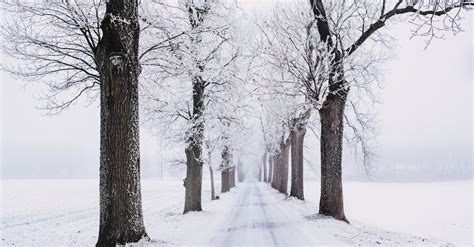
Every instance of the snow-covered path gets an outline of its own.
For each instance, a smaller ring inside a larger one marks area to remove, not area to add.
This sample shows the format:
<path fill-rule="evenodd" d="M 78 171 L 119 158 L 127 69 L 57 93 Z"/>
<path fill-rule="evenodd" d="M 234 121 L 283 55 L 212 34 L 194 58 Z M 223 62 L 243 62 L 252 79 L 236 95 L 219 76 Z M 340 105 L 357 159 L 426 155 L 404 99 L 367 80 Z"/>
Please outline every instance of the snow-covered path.
<path fill-rule="evenodd" d="M 240 184 L 237 202 L 233 207 L 228 217 L 229 221 L 229 225 L 223 225 L 223 229 L 217 232 L 215 237 L 210 243 L 218 243 L 222 246 L 238 246 L 261 245 L 278 246 L 311 245 L 321 242 L 323 239 L 318 239 L 315 233 L 307 232 L 308 228 L 305 228 L 305 221 L 294 209 L 290 208 L 290 204 L 282 204 L 280 199 L 273 194 L 277 192 L 271 189 L 265 184 L 252 182 Z M 332 243 L 345 244 L 335 238 L 331 239 L 323 237 L 325 243 Z"/>
<path fill-rule="evenodd" d="M 267 184 L 258 182 L 240 183 L 229 192 L 220 194 L 220 200 L 210 201 L 210 191 L 208 185 L 203 188 L 203 211 L 182 215 L 184 192 L 181 180 L 144 180 L 142 184 L 144 220 L 147 231 L 152 240 L 141 244 L 145 246 L 325 246 L 361 245 L 366 246 L 423 246 L 443 246 L 446 242 L 434 240 L 430 237 L 418 237 L 408 234 L 387 231 L 358 222 L 354 216 L 351 225 L 318 215 L 317 201 L 311 198 L 317 189 L 313 183 L 307 183 L 307 201 L 302 201 L 282 195 Z M 1 194 L 0 227 L 0 246 L 93 246 L 97 240 L 99 212 L 98 203 L 98 180 L 5 180 L 0 183 Z M 350 191 L 347 202 L 351 202 L 351 195 L 357 196 L 358 201 L 365 210 L 359 217 L 376 213 L 373 201 L 359 199 L 366 193 L 376 194 L 380 189 L 384 192 L 381 196 L 389 194 L 384 200 L 400 197 L 397 193 L 416 195 L 413 188 L 428 187 L 430 192 L 435 184 L 409 185 L 410 191 L 405 190 L 403 185 L 384 186 L 380 184 L 364 184 L 366 189 L 361 189 L 358 183 L 349 183 L 347 187 Z M 472 182 L 443 184 L 443 188 L 453 188 L 447 192 L 453 194 L 461 188 L 470 188 Z M 464 243 L 471 243 L 463 228 L 457 228 L 459 235 L 464 236 Z M 416 196 L 412 201 L 435 204 L 425 198 L 416 201 Z M 390 217 L 383 223 L 389 226 L 394 220 Z M 349 209 L 356 209 L 358 205 L 350 204 Z M 431 218 L 438 219 L 438 214 L 430 214 Z M 454 224 L 464 223 L 455 218 Z M 420 215 L 425 207 L 415 212 Z M 425 226 L 432 226 L 427 220 Z M 215 186 L 219 189 L 219 180 Z M 462 215 L 468 215 L 462 210 Z M 394 209 L 389 211 L 398 212 Z"/>

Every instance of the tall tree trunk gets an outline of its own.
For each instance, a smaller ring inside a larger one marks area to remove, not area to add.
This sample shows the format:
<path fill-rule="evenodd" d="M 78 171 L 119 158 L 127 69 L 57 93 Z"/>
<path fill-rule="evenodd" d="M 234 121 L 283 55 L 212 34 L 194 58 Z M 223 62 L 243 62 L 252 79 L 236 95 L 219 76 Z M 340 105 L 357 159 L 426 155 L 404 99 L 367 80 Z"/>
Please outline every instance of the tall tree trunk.
<path fill-rule="evenodd" d="M 267 164 L 268 156 L 268 152 L 266 149 L 263 156 L 263 164 L 262 162 L 263 170 L 263 180 L 264 182 L 268 182 L 267 173 Z"/>
<path fill-rule="evenodd" d="M 258 174 L 257 175 L 259 183 L 260 182 L 262 182 L 262 167 L 260 166 L 258 166 Z"/>
<path fill-rule="evenodd" d="M 116 0 L 106 2 L 106 13 L 102 23 L 103 37 L 98 46 L 97 59 L 101 76 L 100 96 L 101 114 L 100 163 L 100 222 L 97 246 L 114 246 L 118 244 L 132 243 L 144 238 L 148 238 L 144 226 L 141 198 L 139 136 L 139 108 L 138 79 L 140 72 L 140 66 L 138 60 L 139 26 L 137 9 L 138 5 L 137 0 Z M 125 21 L 114 21 L 112 17 Z"/>
<path fill-rule="evenodd" d="M 297 198 L 304 201 L 303 166 L 303 159 L 304 139 L 306 131 L 306 128 L 298 128 L 298 127 L 291 131 L 290 135 L 291 141 L 291 183 L 290 196 Z"/>
<path fill-rule="evenodd" d="M 321 191 L 319 213 L 325 215 L 334 217 L 336 219 L 348 222 L 344 212 L 343 201 L 342 174 L 342 155 L 343 133 L 343 122 L 345 102 L 347 97 L 347 91 L 342 90 L 337 94 L 329 94 L 319 112 L 320 115 L 321 127 Z"/>
<path fill-rule="evenodd" d="M 191 54 L 196 72 L 192 77 L 193 95 L 193 108 L 191 128 L 186 135 L 188 135 L 187 146 L 185 150 L 187 160 L 187 164 L 185 184 L 185 203 L 183 213 L 184 214 L 190 211 L 202 211 L 201 201 L 202 183 L 202 171 L 203 167 L 202 150 L 202 142 L 204 130 L 204 120 L 202 116 L 205 108 L 204 103 L 204 94 L 206 82 L 205 82 L 200 74 L 204 71 L 204 67 L 199 59 L 197 59 L 202 40 L 201 32 L 197 32 L 189 37 L 194 47 Z M 197 30 L 204 20 L 204 15 L 207 14 L 208 8 L 197 8 L 191 0 L 188 10 L 189 22 L 192 30 Z"/>
<path fill-rule="evenodd" d="M 185 188 L 185 197 L 184 214 L 190 211 L 202 211 L 201 201 L 202 179 L 202 169 L 203 165 L 202 156 L 202 141 L 204 129 L 204 123 L 202 117 L 204 109 L 204 88 L 205 90 L 204 82 L 200 76 L 193 77 L 193 125 L 191 128 L 188 141 L 188 145 L 185 150 L 187 160 L 187 164 Z"/>
<path fill-rule="evenodd" d="M 200 147 L 194 144 L 190 144 L 185 150 L 187 160 L 187 164 L 185 184 L 185 202 L 184 209 L 183 213 L 185 214 L 190 211 L 202 211 L 201 202 L 202 173 L 202 162 L 200 158 L 200 154 L 201 150 Z"/>
<path fill-rule="evenodd" d="M 221 193 L 228 192 L 230 189 L 230 177 L 229 170 L 227 169 L 225 169 L 221 171 Z"/>
<path fill-rule="evenodd" d="M 333 40 L 333 34 L 330 29 L 328 20 L 323 4 L 321 0 L 310 0 L 311 9 L 314 15 L 321 41 L 327 44 L 328 50 L 331 51 L 332 58 L 329 67 L 330 71 L 329 78 L 329 92 L 324 102 L 322 107 L 319 111 L 321 124 L 321 183 L 320 214 L 327 215 L 348 222 L 345 216 L 343 206 L 342 175 L 342 150 L 343 128 L 343 120 L 345 104 L 349 90 L 349 86 L 344 75 L 343 61 L 345 53 L 337 48 L 337 41 Z"/>
<path fill-rule="evenodd" d="M 280 163 L 279 181 L 280 179 L 278 190 L 282 193 L 286 195 L 288 194 L 288 182 L 289 162 L 289 157 L 290 143 L 290 139 L 289 137 L 286 141 L 282 141 L 280 145 L 281 152 Z"/>

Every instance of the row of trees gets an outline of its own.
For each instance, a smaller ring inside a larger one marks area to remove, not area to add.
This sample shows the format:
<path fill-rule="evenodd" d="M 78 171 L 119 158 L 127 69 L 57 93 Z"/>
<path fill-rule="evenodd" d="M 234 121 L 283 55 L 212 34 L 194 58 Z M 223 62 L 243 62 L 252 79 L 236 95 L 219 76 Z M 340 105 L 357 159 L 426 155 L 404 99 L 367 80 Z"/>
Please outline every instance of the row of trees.
<path fill-rule="evenodd" d="M 276 8 L 272 17 L 259 24 L 260 36 L 244 39 L 243 15 L 234 1 L 196 0 L 138 2 L 134 0 L 57 0 L 42 2 L 15 0 L 2 0 L 0 5 L 5 18 L 1 27 L 3 53 L 13 58 L 12 63 L 2 62 L 2 69 L 23 79 L 43 82 L 50 88 L 44 99 L 50 113 L 57 113 L 69 107 L 83 96 L 100 101 L 100 222 L 98 246 L 109 246 L 148 239 L 143 220 L 140 183 L 139 120 L 140 108 L 146 113 L 145 118 L 164 134 L 161 138 L 170 138 L 184 145 L 186 170 L 184 213 L 202 210 L 201 197 L 204 150 L 208 151 L 211 179 L 215 167 L 211 162 L 214 150 L 219 150 L 222 162 L 217 168 L 222 173 L 222 192 L 235 185 L 235 172 L 242 174 L 241 165 L 236 169 L 232 157 L 237 153 L 244 157 L 245 140 L 251 135 L 243 119 L 259 118 L 264 130 L 265 148 L 264 161 L 269 157 L 270 165 L 262 167 L 264 178 L 280 191 L 287 194 L 289 153 L 291 148 L 291 195 L 303 199 L 303 147 L 307 123 L 313 111 L 318 111 L 321 131 L 321 190 L 320 213 L 345 221 L 342 194 L 342 148 L 344 123 L 353 130 L 355 142 L 360 143 L 365 154 L 369 151 L 364 138 L 369 130 L 364 112 L 350 99 L 349 90 L 355 87 L 360 94 L 370 94 L 370 82 L 374 79 L 373 64 L 378 61 L 376 43 L 383 48 L 389 35 L 381 32 L 387 21 L 408 14 L 418 26 L 415 33 L 435 37 L 439 31 L 459 31 L 459 11 L 473 4 L 467 1 L 426 3 L 415 1 L 393 3 L 364 1 L 299 1 L 286 4 L 292 8 Z M 257 103 L 262 109 L 262 116 L 251 115 Z M 351 105 L 352 118 L 346 111 L 346 105 Z"/>
<path fill-rule="evenodd" d="M 368 164 L 372 155 L 369 141 L 374 132 L 369 109 L 360 103 L 366 100 L 373 101 L 377 98 L 373 90 L 373 82 L 377 82 L 377 64 L 385 59 L 384 53 L 391 45 L 390 41 L 394 36 L 386 26 L 392 22 L 411 22 L 414 26 L 413 36 L 426 36 L 428 45 L 434 37 L 442 37 L 447 30 L 456 33 L 462 31 L 459 23 L 461 10 L 470 10 L 474 3 L 470 1 L 379 1 L 333 1 L 311 0 L 282 4 L 274 8 L 272 15 L 259 26 L 262 33 L 259 46 L 261 63 L 266 65 L 268 73 L 258 74 L 263 94 L 277 95 L 271 99 L 261 99 L 263 102 L 271 100 L 274 106 L 264 106 L 266 112 L 270 115 L 262 126 L 265 138 L 265 148 L 263 156 L 263 179 L 282 193 L 287 194 L 288 186 L 288 154 L 291 148 L 291 183 L 290 196 L 304 200 L 303 179 L 303 151 L 306 128 L 312 111 L 318 111 L 321 166 L 321 195 L 318 213 L 348 222 L 344 212 L 342 177 L 342 154 L 344 137 L 362 150 L 364 165 Z M 352 133 L 344 133 L 344 127 L 350 129 Z"/>
<path fill-rule="evenodd" d="M 13 58 L 7 62 L 2 62 L 2 69 L 24 80 L 45 82 L 49 90 L 44 96 L 45 108 L 52 114 L 58 113 L 77 102 L 83 95 L 92 100 L 100 98 L 100 224 L 98 246 L 113 246 L 148 238 L 143 221 L 140 182 L 139 119 L 139 102 L 145 102 L 144 109 L 149 119 L 158 118 L 164 124 L 180 124 L 186 146 L 185 150 L 187 171 L 184 213 L 201 210 L 201 188 L 202 182 L 204 119 L 218 120 L 228 129 L 232 121 L 225 121 L 236 116 L 215 113 L 206 115 L 206 108 L 218 107 L 227 96 L 222 94 L 223 88 L 231 84 L 238 50 L 232 43 L 230 19 L 218 21 L 231 12 L 231 6 L 214 1 L 160 1 L 140 3 L 136 0 L 84 1 L 80 0 L 28 1 L 1 1 L 2 12 L 6 15 L 1 27 L 3 53 Z M 223 175 L 234 171 L 229 141 L 220 141 L 226 145 L 221 154 L 225 158 L 221 167 Z M 235 180 L 227 174 L 229 188 L 234 186 Z M 179 98 L 166 97 L 170 91 L 174 96 L 180 93 Z M 177 123 L 176 116 L 185 121 Z M 218 137 L 223 140 L 230 140 L 230 137 Z M 214 93 L 213 101 L 207 100 Z M 220 136 L 231 136 L 230 132 Z"/>
<path fill-rule="evenodd" d="M 235 33 L 236 25 L 240 12 L 234 3 L 225 1 L 169 1 L 162 8 L 166 9 L 166 18 L 175 24 L 165 26 L 166 33 L 175 38 L 166 42 L 169 48 L 153 58 L 153 64 L 150 70 L 150 85 L 144 94 L 146 105 L 145 113 L 155 129 L 161 130 L 160 136 L 180 145 L 184 144 L 186 160 L 181 163 L 186 164 L 185 193 L 184 213 L 202 210 L 201 194 L 202 188 L 203 169 L 206 159 L 204 152 L 207 148 L 207 158 L 211 180 L 214 185 L 214 169 L 221 171 L 222 181 L 222 191 L 225 192 L 235 185 L 235 165 L 232 154 L 239 148 L 239 136 L 242 131 L 241 115 L 246 106 L 239 88 L 241 81 L 238 67 L 243 58 L 239 41 Z M 222 162 L 217 166 L 211 162 L 216 151 L 220 152 Z M 213 200 L 216 193 L 211 194 Z M 186 34 L 177 37 L 181 33 Z M 185 20 L 184 24 L 179 22 Z"/>

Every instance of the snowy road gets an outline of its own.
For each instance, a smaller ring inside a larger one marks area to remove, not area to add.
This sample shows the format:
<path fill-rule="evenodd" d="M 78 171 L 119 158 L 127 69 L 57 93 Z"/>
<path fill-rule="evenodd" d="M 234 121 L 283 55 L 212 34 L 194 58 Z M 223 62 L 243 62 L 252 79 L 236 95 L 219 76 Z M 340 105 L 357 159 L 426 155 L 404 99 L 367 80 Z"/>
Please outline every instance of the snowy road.
<path fill-rule="evenodd" d="M 261 183 L 252 182 L 250 183 L 240 184 L 240 189 L 238 197 L 238 202 L 231 211 L 228 225 L 224 225 L 224 229 L 218 232 L 216 238 L 210 242 L 219 243 L 223 246 L 238 246 L 261 245 L 281 246 L 298 245 L 309 245 L 320 242 L 320 239 L 314 239 L 314 235 L 307 232 L 304 227 L 303 219 L 293 210 L 286 204 L 282 204 L 280 199 L 273 195 L 275 192 L 266 185 Z M 334 240 L 334 243 L 339 241 Z"/>
<path fill-rule="evenodd" d="M 315 214 L 318 210 L 317 205 L 311 197 L 318 188 L 315 184 L 308 183 L 306 196 L 310 200 L 302 201 L 287 197 L 273 189 L 268 184 L 256 182 L 240 183 L 229 192 L 220 194 L 220 200 L 209 201 L 210 191 L 207 185 L 203 190 L 203 211 L 182 214 L 184 191 L 181 180 L 145 180 L 142 184 L 144 218 L 147 231 L 153 241 L 141 243 L 145 246 L 329 246 L 355 245 L 370 246 L 444 246 L 445 242 L 414 236 L 409 234 L 386 231 L 360 223 L 355 220 L 348 224 Z M 98 203 L 98 180 L 10 180 L 1 182 L 2 198 L 0 214 L 0 246 L 93 246 L 97 240 L 99 212 Z M 406 191 L 402 185 L 379 188 L 382 184 L 362 184 L 368 188 L 362 189 L 348 182 L 349 195 L 360 197 L 365 193 L 383 191 L 382 196 L 389 191 L 412 195 L 413 187 L 429 186 L 425 190 L 432 191 L 433 185 L 410 185 L 410 191 Z M 465 239 L 463 243 L 472 243 L 469 237 L 472 227 L 469 220 L 466 230 L 458 227 L 458 234 Z M 361 208 L 366 209 L 361 216 L 377 213 L 370 200 L 362 201 Z M 446 192 L 453 194 L 461 188 L 471 188 L 472 182 L 448 186 L 444 183 L 443 188 L 453 188 Z M 462 221 L 456 220 L 457 225 L 463 226 Z M 352 210 L 358 205 L 350 205 Z M 422 209 L 415 212 L 421 215 Z M 388 196 L 383 200 L 391 200 Z M 432 202 L 425 198 L 426 203 Z M 431 225 L 428 220 L 426 225 Z"/>

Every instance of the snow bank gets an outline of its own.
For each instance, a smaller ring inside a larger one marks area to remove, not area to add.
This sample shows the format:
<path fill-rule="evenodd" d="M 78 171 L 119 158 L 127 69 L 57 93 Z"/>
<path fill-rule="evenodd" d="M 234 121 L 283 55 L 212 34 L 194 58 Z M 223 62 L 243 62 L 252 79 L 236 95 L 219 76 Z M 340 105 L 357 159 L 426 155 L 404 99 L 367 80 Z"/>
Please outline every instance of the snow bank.
<path fill-rule="evenodd" d="M 345 215 L 354 223 L 369 225 L 392 231 L 407 233 L 448 242 L 460 245 L 473 245 L 473 207 L 472 203 L 473 197 L 473 180 L 466 181 L 414 183 L 344 182 Z M 320 188 L 319 182 L 305 182 L 305 199 L 315 203 L 319 202 Z"/>

